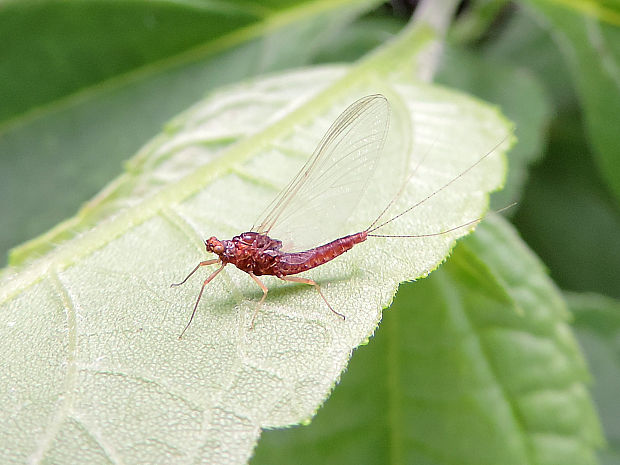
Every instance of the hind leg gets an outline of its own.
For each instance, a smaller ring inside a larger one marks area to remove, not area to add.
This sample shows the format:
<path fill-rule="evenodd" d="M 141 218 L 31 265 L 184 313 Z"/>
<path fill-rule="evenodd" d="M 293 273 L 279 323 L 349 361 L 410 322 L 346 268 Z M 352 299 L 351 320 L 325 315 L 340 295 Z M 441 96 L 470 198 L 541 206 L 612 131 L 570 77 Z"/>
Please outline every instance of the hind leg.
<path fill-rule="evenodd" d="M 292 276 L 281 276 L 279 278 L 285 281 L 301 283 L 310 285 L 314 286 L 317 291 L 322 298 L 325 302 L 329 309 L 335 314 L 340 317 L 344 320 L 347 318 L 342 314 L 334 310 L 325 297 L 322 292 L 318 283 L 310 279 Z"/>

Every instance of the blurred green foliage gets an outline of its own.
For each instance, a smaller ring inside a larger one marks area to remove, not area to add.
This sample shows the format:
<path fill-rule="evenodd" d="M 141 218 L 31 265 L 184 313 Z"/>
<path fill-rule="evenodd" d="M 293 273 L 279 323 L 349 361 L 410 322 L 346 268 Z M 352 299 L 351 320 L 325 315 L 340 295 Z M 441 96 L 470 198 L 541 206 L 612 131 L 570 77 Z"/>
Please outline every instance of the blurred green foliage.
<path fill-rule="evenodd" d="M 214 88 L 267 72 L 319 63 L 354 60 L 386 41 L 406 24 L 408 11 L 403 2 L 379 6 L 360 16 L 367 4 L 335 6 L 322 2 L 270 2 L 252 6 L 247 2 L 197 2 L 20 2 L 5 2 L 0 9 L 0 149 L 0 249 L 4 253 L 69 217 L 122 170 L 122 161 L 130 157 L 174 115 Z M 514 200 L 519 204 L 509 215 L 526 243 L 541 257 L 558 287 L 571 292 L 569 302 L 577 316 L 576 329 L 591 363 L 595 384 L 594 394 L 608 438 L 608 447 L 600 457 L 601 463 L 617 463 L 620 451 L 617 419 L 613 419 L 618 392 L 605 387 L 617 385 L 620 358 L 618 317 L 620 292 L 620 60 L 620 7 L 616 3 L 530 0 L 519 2 L 481 0 L 469 2 L 456 19 L 436 81 L 459 88 L 497 104 L 517 125 L 519 144 L 512 153 L 508 188 L 493 201 L 498 207 Z M 321 411 L 314 425 L 303 427 L 326 442 L 328 452 L 339 445 L 322 436 Z M 304 440 L 290 431 L 287 439 L 276 439 L 282 432 L 267 432 L 265 444 Z M 355 357 L 350 372 L 343 376 L 343 389 L 350 378 L 360 377 Z M 322 463 L 339 463 L 336 452 L 321 456 Z M 380 328 L 376 339 L 385 341 L 388 323 Z M 398 294 L 396 306 L 406 306 L 407 296 Z M 269 461 L 268 451 L 259 449 L 257 455 Z M 418 457 L 417 463 L 440 463 Z M 310 16 L 304 8 L 317 10 Z"/>

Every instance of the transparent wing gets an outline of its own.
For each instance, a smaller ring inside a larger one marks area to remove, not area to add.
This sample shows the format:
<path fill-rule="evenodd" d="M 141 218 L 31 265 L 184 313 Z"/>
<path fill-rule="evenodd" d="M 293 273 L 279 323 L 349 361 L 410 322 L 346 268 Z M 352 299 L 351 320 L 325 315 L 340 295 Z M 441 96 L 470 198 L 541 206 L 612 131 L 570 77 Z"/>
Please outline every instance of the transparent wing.
<path fill-rule="evenodd" d="M 349 106 L 330 127 L 313 154 L 300 171 L 268 207 L 252 230 L 283 241 L 283 250 L 290 251 L 306 250 L 344 235 L 341 229 L 361 198 L 384 146 L 389 124 L 390 107 L 386 97 L 377 94 L 364 97 Z"/>

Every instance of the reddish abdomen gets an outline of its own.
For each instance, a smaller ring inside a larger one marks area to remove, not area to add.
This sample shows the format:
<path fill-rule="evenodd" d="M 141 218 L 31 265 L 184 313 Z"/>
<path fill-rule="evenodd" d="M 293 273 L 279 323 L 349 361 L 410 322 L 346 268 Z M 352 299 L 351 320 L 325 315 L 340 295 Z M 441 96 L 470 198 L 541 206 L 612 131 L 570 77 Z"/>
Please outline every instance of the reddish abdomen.
<path fill-rule="evenodd" d="M 363 231 L 358 233 L 343 237 L 321 246 L 306 251 L 294 253 L 288 253 L 281 255 L 276 271 L 282 276 L 296 274 L 314 268 L 328 262 L 351 249 L 355 245 L 365 241 L 367 237 L 367 232 Z"/>

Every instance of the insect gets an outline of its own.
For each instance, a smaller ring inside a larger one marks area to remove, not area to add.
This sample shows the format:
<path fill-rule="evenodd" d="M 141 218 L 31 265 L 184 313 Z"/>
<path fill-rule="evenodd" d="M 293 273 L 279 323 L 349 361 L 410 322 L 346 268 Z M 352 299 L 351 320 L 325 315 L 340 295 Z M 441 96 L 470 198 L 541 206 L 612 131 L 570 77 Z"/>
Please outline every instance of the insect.
<path fill-rule="evenodd" d="M 359 232 L 326 242 L 326 238 L 334 236 L 356 206 L 375 168 L 385 143 L 389 125 L 390 107 L 384 95 L 377 94 L 364 97 L 350 105 L 331 126 L 311 156 L 299 172 L 264 211 L 255 227 L 229 240 L 222 240 L 212 237 L 204 241 L 206 252 L 217 254 L 218 258 L 202 261 L 182 281 L 170 287 L 183 285 L 200 267 L 217 264 L 218 268 L 204 280 L 189 320 L 179 338 L 181 338 L 192 322 L 205 288 L 228 264 L 232 264 L 249 275 L 264 292 L 253 315 L 251 326 L 253 328 L 259 310 L 269 290 L 258 276 L 273 275 L 281 280 L 312 285 L 332 312 L 344 320 L 346 316 L 333 309 L 315 280 L 295 275 L 327 263 L 370 237 L 424 237 L 440 235 L 479 222 L 482 218 L 437 233 L 418 235 L 393 235 L 373 234 L 378 230 L 413 209 L 451 184 L 477 165 L 496 149 L 492 150 L 452 180 L 414 205 L 385 221 L 379 221 L 392 205 L 398 196 L 393 199 L 369 227 Z"/>

